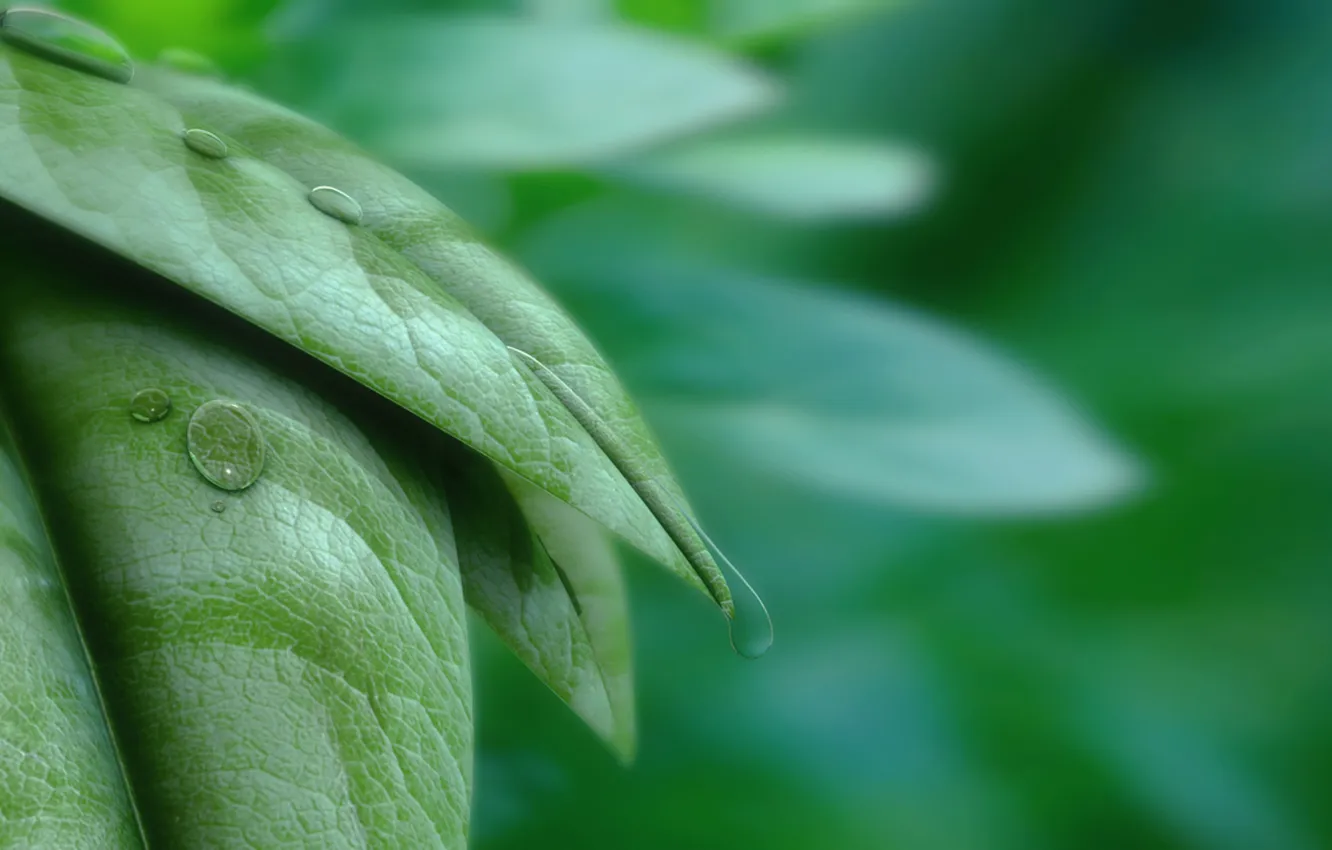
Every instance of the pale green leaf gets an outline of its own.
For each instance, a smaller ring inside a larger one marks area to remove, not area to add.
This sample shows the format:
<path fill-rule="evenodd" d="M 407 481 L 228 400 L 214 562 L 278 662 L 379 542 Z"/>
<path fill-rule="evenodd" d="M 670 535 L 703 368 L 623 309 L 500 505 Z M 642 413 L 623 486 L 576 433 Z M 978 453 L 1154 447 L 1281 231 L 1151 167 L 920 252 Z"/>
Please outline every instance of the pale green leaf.
<path fill-rule="evenodd" d="M 966 512 L 1052 511 L 1089 507 L 1119 498 L 1142 483 L 1139 465 L 1101 433 L 1072 403 L 996 350 L 958 330 L 902 305 L 806 282 L 767 279 L 728 269 L 700 269 L 667 260 L 645 240 L 618 239 L 636 226 L 627 207 L 592 205 L 553 222 L 533 236 L 528 256 L 553 279 L 563 282 L 563 293 L 607 341 L 621 340 L 632 353 L 621 358 L 656 420 L 679 440 L 690 440 L 717 463 L 739 461 L 819 491 L 852 498 Z M 618 251 L 594 252 L 587 236 L 616 241 Z"/>
<path fill-rule="evenodd" d="M 799 221 L 815 221 L 899 216 L 914 211 L 927 201 L 935 183 L 935 169 L 930 159 L 914 148 L 785 132 L 729 138 L 705 139 L 642 155 L 610 169 L 610 173 L 637 182 L 714 200 L 744 209 Z"/>
<path fill-rule="evenodd" d="M 287 62 L 320 69 L 318 88 L 291 94 L 291 99 L 303 109 L 401 164 L 417 166 L 467 166 L 507 169 L 547 168 L 600 160 L 746 116 L 774 104 L 779 94 L 775 83 L 755 68 L 706 47 L 650 31 L 609 23 L 554 22 L 518 19 L 422 16 L 363 20 L 293 46 L 285 53 Z M 278 69 L 272 75 L 280 80 L 298 76 Z"/>

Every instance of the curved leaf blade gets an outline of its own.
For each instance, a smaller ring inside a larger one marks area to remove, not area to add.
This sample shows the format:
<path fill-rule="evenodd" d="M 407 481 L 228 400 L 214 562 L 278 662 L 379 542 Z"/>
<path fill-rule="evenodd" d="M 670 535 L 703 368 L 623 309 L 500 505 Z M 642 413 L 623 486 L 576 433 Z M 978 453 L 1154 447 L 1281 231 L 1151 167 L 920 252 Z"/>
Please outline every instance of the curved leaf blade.
<path fill-rule="evenodd" d="M 611 542 L 600 528 L 564 503 L 503 469 L 497 468 L 527 521 L 566 580 L 572 597 L 577 599 L 579 616 L 596 656 L 611 708 L 613 724 L 606 738 L 623 760 L 632 760 L 636 753 L 637 730 L 628 596 L 620 561 Z"/>
<path fill-rule="evenodd" d="M 23 475 L 19 454 L 5 423 L 0 418 L 0 648 L 0 831 L 0 847 L 42 847 L 135 848 L 143 846 L 115 749 L 70 604 L 38 508 Z"/>
<path fill-rule="evenodd" d="M 465 843 L 471 781 L 471 701 L 463 600 L 446 514 L 422 515 L 403 487 L 414 480 L 414 463 L 366 434 L 307 386 L 318 383 L 303 360 L 235 320 L 205 311 L 198 321 L 184 321 L 198 302 L 163 298 L 153 282 L 80 246 L 77 273 L 20 268 L 10 277 L 0 312 L 0 383 L 11 408 L 23 410 L 24 438 L 60 548 L 67 580 L 84 628 L 151 841 L 164 846 L 274 846 L 316 840 L 325 846 L 396 845 L 461 848 Z M 239 400 L 259 419 L 270 450 L 262 478 L 245 492 L 226 494 L 203 482 L 187 456 L 184 427 L 193 408 L 217 396 Z M 145 385 L 168 391 L 176 411 L 157 424 L 134 422 L 128 400 Z M 286 378 L 238 350 L 253 352 L 301 380 Z M 9 261 L 23 256 L 12 237 L 5 246 Z"/>
<path fill-rule="evenodd" d="M 625 760 L 633 756 L 634 726 L 627 612 L 623 593 L 615 594 L 620 566 L 594 525 L 571 509 L 557 539 L 543 514 L 523 510 L 510 492 L 500 471 L 476 455 L 460 453 L 449 462 L 449 480 L 456 482 L 455 516 L 459 558 L 467 601 L 511 650 Z M 538 489 L 531 488 L 546 499 L 564 505 Z"/>
<path fill-rule="evenodd" d="M 318 212 L 305 200 L 306 188 L 290 174 L 250 156 L 235 142 L 233 156 L 220 162 L 193 155 L 179 140 L 187 123 L 176 109 L 143 90 L 111 84 L 6 48 L 0 52 L 0 194 L 206 297 L 374 389 L 598 520 L 701 586 L 694 569 L 680 569 L 669 535 L 611 462 L 546 387 L 515 369 L 504 343 L 404 257 L 362 228 L 348 227 Z M 724 584 L 709 558 L 694 563 L 718 603 L 727 601 Z"/>

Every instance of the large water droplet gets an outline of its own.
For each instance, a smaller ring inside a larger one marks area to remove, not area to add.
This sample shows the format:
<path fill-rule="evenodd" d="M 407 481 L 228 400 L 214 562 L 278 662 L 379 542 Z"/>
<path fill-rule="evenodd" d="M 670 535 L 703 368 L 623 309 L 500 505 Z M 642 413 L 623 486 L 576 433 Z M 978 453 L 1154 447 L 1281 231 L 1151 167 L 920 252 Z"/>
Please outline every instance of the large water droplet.
<path fill-rule="evenodd" d="M 135 420 L 145 423 L 152 423 L 164 419 L 169 413 L 172 407 L 170 396 L 162 389 L 153 387 L 143 389 L 137 392 L 131 400 L 130 413 Z"/>
<path fill-rule="evenodd" d="M 221 77 L 222 73 L 220 68 L 208 57 L 195 51 L 184 48 L 166 48 L 160 52 L 156 63 L 180 72 L 198 76 L 215 77 Z"/>
<path fill-rule="evenodd" d="M 0 39 L 43 58 L 120 83 L 128 83 L 133 77 L 134 67 L 127 50 L 110 36 L 91 24 L 44 9 L 32 8 L 12 8 L 0 14 Z"/>
<path fill-rule="evenodd" d="M 262 472 L 266 455 L 266 446 L 259 424 L 253 415 L 238 403 L 213 399 L 196 410 L 191 418 L 187 432 L 188 451 L 194 466 L 207 481 L 223 490 L 234 491 L 242 490 L 254 484 Z"/>
<path fill-rule="evenodd" d="M 770 613 L 761 598 L 746 578 L 687 512 L 682 511 L 699 536 L 710 549 L 715 559 L 727 575 L 732 593 L 733 608 L 728 614 L 728 624 L 731 646 L 736 653 L 747 659 L 757 659 L 768 651 L 774 641 L 774 629 Z"/>
<path fill-rule="evenodd" d="M 334 187 L 328 186 L 319 186 L 311 190 L 308 196 L 309 201 L 315 208 L 329 216 L 348 224 L 356 225 L 361 222 L 363 213 L 360 204 L 349 195 Z"/>
<path fill-rule="evenodd" d="M 228 147 L 226 142 L 214 134 L 206 130 L 196 128 L 192 128 L 185 131 L 182 136 L 184 142 L 189 149 L 202 156 L 213 159 L 222 159 L 228 155 Z"/>

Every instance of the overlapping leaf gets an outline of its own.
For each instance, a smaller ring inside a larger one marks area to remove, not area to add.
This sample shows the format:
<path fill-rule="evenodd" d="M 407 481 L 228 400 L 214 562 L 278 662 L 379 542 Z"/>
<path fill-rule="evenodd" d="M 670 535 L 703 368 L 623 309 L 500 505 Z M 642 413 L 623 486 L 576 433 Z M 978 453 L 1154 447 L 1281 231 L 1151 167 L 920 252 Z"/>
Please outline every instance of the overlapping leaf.
<path fill-rule="evenodd" d="M 0 420 L 0 648 L 0 783 L 4 804 L 0 819 L 0 847 L 131 847 L 137 844 L 138 832 L 118 760 L 65 589 L 34 496 L 23 476 L 21 459 L 7 426 Z"/>
<path fill-rule="evenodd" d="M 353 17 L 340 26 L 321 28 L 317 36 L 285 45 L 281 66 L 270 69 L 270 82 L 290 101 L 403 165 L 529 169 L 586 164 L 747 116 L 776 103 L 781 92 L 765 73 L 719 51 L 660 33 L 612 22 L 588 23 L 419 14 Z M 317 67 L 317 86 L 295 84 Z"/>
<path fill-rule="evenodd" d="M 501 315 L 521 296 L 534 305 L 520 319 L 555 335 L 554 347 L 530 353 L 572 373 L 605 371 L 584 343 L 569 344 L 572 325 L 547 318 L 558 314 L 527 282 L 475 244 L 437 204 L 422 214 L 426 196 L 373 189 L 375 180 L 390 178 L 364 164 L 345 181 L 335 166 L 356 164 L 351 158 L 319 160 L 318 133 L 293 133 L 278 147 L 307 164 L 342 186 L 366 189 L 361 201 L 375 227 L 348 227 L 316 211 L 304 198 L 311 186 L 274 164 L 250 155 L 237 139 L 227 160 L 209 160 L 191 153 L 180 141 L 180 132 L 193 125 L 177 107 L 144 90 L 120 86 L 3 47 L 0 63 L 0 194 L 208 298 L 381 393 L 607 526 L 728 605 L 726 586 L 701 541 L 681 536 L 678 517 L 655 515 L 621 472 L 623 458 L 609 457 L 539 377 L 513 363 L 505 342 L 379 232 L 405 246 L 440 240 L 462 246 L 436 254 L 421 250 L 451 282 L 463 276 L 472 290 L 493 286 L 497 295 L 471 300 Z M 623 444 L 654 487 L 664 487 L 659 458 L 632 428 Z M 615 386 L 596 374 L 577 388 L 595 405 L 597 388 Z M 628 414 L 612 405 L 598 410 L 614 428 Z M 400 240 L 383 216 L 402 211 Z"/>
<path fill-rule="evenodd" d="M 69 636 L 77 613 L 147 842 L 159 846 L 398 845 L 459 848 L 465 844 L 471 780 L 471 699 L 462 594 L 444 495 L 417 479 L 417 464 L 311 390 L 313 364 L 232 317 L 220 317 L 203 303 L 67 237 L 24 254 L 38 227 L 9 212 L 4 246 L 9 268 L 0 315 L 0 382 L 36 479 L 74 607 L 61 609 L 32 567 L 41 563 L 39 541 L 26 543 L 30 593 L 46 594 L 44 632 L 67 661 L 45 672 L 67 679 L 79 672 Z M 269 451 L 262 475 L 249 489 L 227 495 L 211 486 L 191 467 L 185 425 L 192 410 L 215 397 L 236 400 L 256 416 Z M 89 759 L 78 770 L 90 776 L 106 762 L 107 729 L 91 706 L 92 679 L 52 690 L 65 704 L 15 721 L 24 728 L 4 740 L 57 746 L 77 731 Z M 86 820 L 114 806 L 107 828 L 45 846 L 137 847 L 122 789 L 105 776 L 79 791 L 93 796 L 76 804 Z M 62 812 L 54 780 L 74 777 L 69 765 L 54 764 L 3 790 L 6 807 L 28 808 L 45 822 Z M 141 423 L 130 416 L 130 399 L 145 386 L 167 391 L 175 410 L 159 422 Z M 63 269 L 35 257 L 75 256 Z M 26 649 L 40 651 L 39 634 L 28 634 Z M 32 758 L 50 756 L 35 745 Z"/>
<path fill-rule="evenodd" d="M 564 504 L 511 474 L 505 474 L 471 453 L 456 453 L 450 462 L 448 476 L 455 488 L 454 515 L 459 558 L 467 601 L 524 663 L 624 758 L 633 758 L 635 735 L 627 607 L 618 560 L 599 528 Z"/>

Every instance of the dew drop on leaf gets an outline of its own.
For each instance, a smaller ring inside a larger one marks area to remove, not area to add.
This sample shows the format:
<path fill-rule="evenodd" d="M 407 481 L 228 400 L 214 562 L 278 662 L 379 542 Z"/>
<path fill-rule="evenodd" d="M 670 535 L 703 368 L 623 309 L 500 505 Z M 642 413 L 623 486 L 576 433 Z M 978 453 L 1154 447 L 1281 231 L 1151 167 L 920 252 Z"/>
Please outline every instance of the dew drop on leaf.
<path fill-rule="evenodd" d="M 133 78 L 134 66 L 127 50 L 113 38 L 91 24 L 44 9 L 34 8 L 12 8 L 0 14 L 0 40 L 43 58 L 119 83 L 127 83 Z"/>
<path fill-rule="evenodd" d="M 222 159 L 228 155 L 228 148 L 227 143 L 214 134 L 206 130 L 195 128 L 190 128 L 181 135 L 185 144 L 189 149 L 202 156 L 212 159 Z"/>
<path fill-rule="evenodd" d="M 635 459 L 591 406 L 541 361 L 525 351 L 509 346 L 509 351 L 545 384 L 608 456 L 647 505 L 692 564 L 696 564 L 692 543 L 679 533 L 682 528 L 689 527 L 717 564 L 739 587 L 730 586 L 731 598 L 727 601 L 709 586 L 727 618 L 731 645 L 736 653 L 747 659 L 756 659 L 766 653 L 773 641 L 773 623 L 765 604 L 749 582 L 704 531 L 681 501 L 642 470 Z"/>
<path fill-rule="evenodd" d="M 140 390 L 131 398 L 130 411 L 131 417 L 139 422 L 150 423 L 161 421 L 170 413 L 172 406 L 170 396 L 163 389 L 153 387 Z"/>
<path fill-rule="evenodd" d="M 747 579 L 702 529 L 694 518 L 681 507 L 681 512 L 699 536 L 710 549 L 714 558 L 726 574 L 732 593 L 732 609 L 726 612 L 732 649 L 745 659 L 756 659 L 764 655 L 772 645 L 774 638 L 774 628 L 770 613 L 762 599 Z"/>
<path fill-rule="evenodd" d="M 224 501 L 218 500 L 211 503 L 211 510 L 216 513 L 223 513 L 226 509 L 226 505 Z"/>
<path fill-rule="evenodd" d="M 247 409 L 235 402 L 214 399 L 199 407 L 192 416 L 187 431 L 188 453 L 195 467 L 208 482 L 221 489 L 229 491 L 243 490 L 254 484 L 262 473 L 266 456 L 266 446 L 259 423 Z"/>
<path fill-rule="evenodd" d="M 184 48 L 166 48 L 160 52 L 157 58 L 157 64 L 191 75 L 218 78 L 223 76 L 220 68 L 208 57 L 195 51 Z"/>
<path fill-rule="evenodd" d="M 319 186 L 311 190 L 308 196 L 310 203 L 317 209 L 327 215 L 345 223 L 355 225 L 360 223 L 362 218 L 362 208 L 356 200 L 344 192 L 331 186 Z"/>

